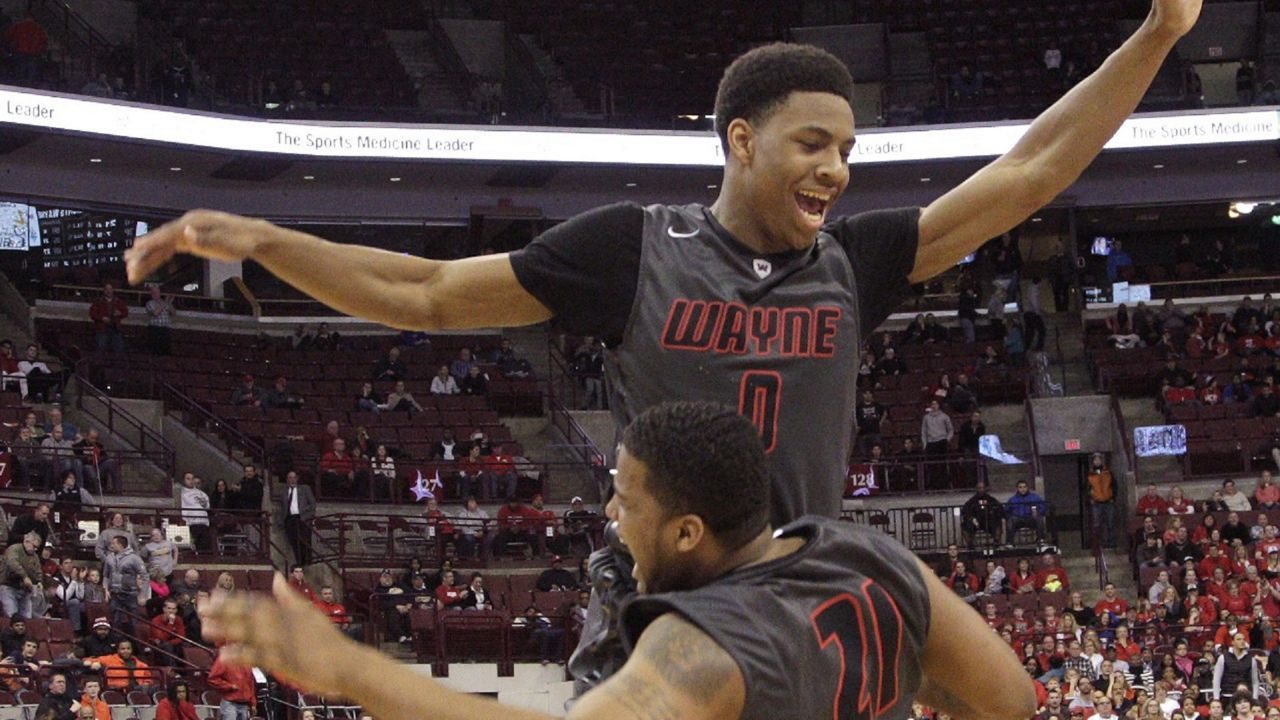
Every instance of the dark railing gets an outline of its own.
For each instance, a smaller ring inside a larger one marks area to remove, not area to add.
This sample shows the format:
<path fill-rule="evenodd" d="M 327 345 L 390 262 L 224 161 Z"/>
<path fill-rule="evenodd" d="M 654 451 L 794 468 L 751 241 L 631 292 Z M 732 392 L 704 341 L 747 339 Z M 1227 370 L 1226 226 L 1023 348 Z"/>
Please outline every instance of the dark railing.
<path fill-rule="evenodd" d="M 570 362 L 562 351 L 558 348 L 553 340 L 548 340 L 548 365 L 550 372 L 548 380 L 548 392 L 550 397 L 558 400 L 560 404 L 569 408 L 579 408 L 582 403 L 583 391 L 579 384 L 578 378 L 570 366 Z"/>
<path fill-rule="evenodd" d="M 28 5 L 30 10 L 53 37 L 57 38 L 62 54 L 60 59 L 61 79 L 72 87 L 78 88 L 79 84 L 106 69 L 114 45 L 102 35 L 63 0 L 31 0 Z"/>
<path fill-rule="evenodd" d="M 507 529 L 503 523 L 493 518 L 484 521 L 479 528 L 460 518 L 432 518 L 371 513 L 342 512 L 317 515 L 310 523 L 312 559 L 316 562 L 330 562 L 342 567 L 369 565 L 405 564 L 415 558 L 422 560 L 424 567 L 437 566 L 448 554 L 448 546 L 453 545 L 455 562 L 470 567 L 486 567 L 496 559 L 538 558 L 548 554 L 569 554 L 575 550 L 583 551 L 602 546 L 601 536 L 606 519 L 597 516 L 572 527 L 563 517 L 534 520 L 525 517 L 520 529 L 527 531 L 524 535 L 503 534 Z M 459 534 L 468 529 L 478 530 L 473 541 L 461 538 Z"/>
<path fill-rule="evenodd" d="M 368 458 L 353 462 L 357 478 L 349 480 L 333 477 L 321 483 L 324 474 L 316 462 L 306 461 L 314 471 L 299 473 L 306 478 L 316 480 L 313 484 L 318 499 L 400 505 L 414 505 L 424 502 L 413 492 L 420 472 L 425 486 L 440 503 L 461 502 L 466 499 L 461 490 L 461 473 L 465 471 L 474 483 L 473 494 L 480 498 L 481 486 L 474 469 L 468 470 L 465 464 L 456 462 L 404 459 L 396 460 L 395 480 L 372 474 Z M 527 500 L 540 493 L 547 502 L 565 501 L 569 498 L 550 498 L 547 494 L 549 476 L 557 472 L 577 472 L 582 466 L 575 462 L 548 462 L 520 459 L 509 466 L 517 476 L 516 496 Z M 495 481 L 497 492 L 492 500 L 499 501 L 505 494 L 506 480 L 499 475 Z M 267 467 L 277 467 L 279 463 L 269 462 Z M 293 468 L 300 466 L 295 457 Z M 438 478 L 441 485 L 433 485 Z M 489 469 L 482 472 L 493 474 Z"/>
<path fill-rule="evenodd" d="M 977 531 L 966 532 L 961 505 L 935 505 L 931 506 L 853 509 L 843 510 L 841 520 L 870 526 L 894 537 L 917 554 L 943 552 L 952 544 L 971 549 L 994 550 L 1000 545 L 991 531 L 996 523 L 1004 522 L 1005 542 L 1029 550 L 1036 550 L 1040 545 L 1034 541 L 1034 533 L 1022 530 L 1012 534 L 1006 531 L 1010 526 L 1007 507 L 1003 513 L 1003 520 L 997 517 L 979 519 L 984 527 Z M 1058 537 L 1053 508 L 1046 503 L 1045 518 L 1046 529 L 1045 543 L 1056 545 Z M 1020 543 L 1029 533 L 1031 537 L 1026 543 Z"/>
<path fill-rule="evenodd" d="M 270 564 L 270 518 L 265 512 L 213 509 L 208 510 L 209 522 L 208 544 L 203 547 L 197 547 L 181 508 L 142 506 L 105 502 L 97 506 L 76 508 L 54 507 L 50 517 L 51 537 L 56 539 L 56 547 L 72 549 L 77 559 L 95 560 L 94 549 L 99 533 L 111 515 L 121 513 L 126 517 L 127 525 L 143 542 L 152 528 L 161 528 L 178 546 L 182 555 L 192 554 L 198 559 L 230 564 Z M 0 492 L 0 502 L 12 517 L 28 512 L 40 504 L 51 504 L 47 499 Z"/>
<path fill-rule="evenodd" d="M 476 78 L 459 53 L 452 40 L 437 17 L 433 15 L 429 20 L 427 30 L 430 36 L 432 55 L 453 85 L 458 97 L 467 100 L 471 100 L 476 82 Z"/>
<path fill-rule="evenodd" d="M 156 454 L 129 450 L 108 450 L 101 464 L 96 467 L 92 459 L 80 454 L 52 454 L 46 449 L 12 448 L 15 462 L 13 478 L 8 488 L 16 490 L 21 488 L 31 492 L 47 493 L 61 484 L 58 474 L 69 468 L 63 462 L 68 459 L 78 459 L 84 472 L 83 478 L 85 490 L 100 501 L 111 494 L 118 494 L 109 482 L 114 477 L 123 485 L 126 474 L 132 478 L 126 491 L 131 495 L 164 497 L 172 494 L 172 482 L 169 475 L 158 474 L 148 467 L 156 464 Z M 134 468 L 139 468 L 138 472 L 129 472 Z M 149 476 L 149 482 L 140 482 Z"/>
<path fill-rule="evenodd" d="M 187 428 L 204 429 L 210 432 L 202 436 L 208 441 L 217 443 L 225 454 L 230 458 L 238 450 L 261 465 L 265 465 L 266 453 L 263 446 L 238 429 L 231 423 L 215 415 L 206 408 L 169 382 L 161 380 L 153 384 L 154 396 L 163 401 L 167 412 L 177 413 L 179 419 Z"/>
<path fill-rule="evenodd" d="M 166 293 L 166 297 L 172 295 L 175 309 L 243 315 L 250 314 L 250 308 L 243 300 L 232 298 L 218 298 L 190 293 Z M 91 303 L 102 294 L 102 288 L 98 286 L 90 286 L 63 284 L 48 285 L 42 295 L 51 300 Z M 115 294 L 127 303 L 130 308 L 139 308 L 150 298 L 149 289 L 115 288 Z"/>
<path fill-rule="evenodd" d="M 889 461 L 856 463 L 850 465 L 845 497 L 852 498 L 868 495 L 913 495 L 971 490 L 979 480 L 986 481 L 988 474 L 986 462 L 979 456 L 960 454 L 952 454 L 944 456 L 899 457 Z M 868 479 L 874 482 L 874 489 L 868 487 Z"/>
<path fill-rule="evenodd" d="M 141 456 L 150 459 L 171 478 L 175 470 L 175 454 L 173 448 L 158 431 L 148 426 L 124 409 L 104 392 L 91 383 L 85 375 L 79 373 L 75 378 L 78 389 L 76 404 L 78 410 L 105 427 L 108 431 L 134 446 Z"/>
<path fill-rule="evenodd" d="M 1031 458 L 1033 477 L 1037 478 L 1042 476 L 1041 462 L 1034 416 L 1034 405 L 1030 397 L 1024 399 L 1024 414 L 1026 419 L 1028 435 L 1031 443 Z"/>
<path fill-rule="evenodd" d="M 1137 477 L 1137 470 L 1136 453 L 1132 437 L 1128 431 L 1126 421 L 1118 397 L 1112 392 L 1110 399 L 1110 404 L 1116 420 L 1117 428 L 1122 440 L 1122 448 L 1132 473 Z"/>

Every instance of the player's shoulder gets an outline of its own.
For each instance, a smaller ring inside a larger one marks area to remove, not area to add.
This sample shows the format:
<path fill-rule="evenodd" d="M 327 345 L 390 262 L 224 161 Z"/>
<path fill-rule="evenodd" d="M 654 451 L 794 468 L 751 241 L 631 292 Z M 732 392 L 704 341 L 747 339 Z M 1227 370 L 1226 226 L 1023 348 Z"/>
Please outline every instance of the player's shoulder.
<path fill-rule="evenodd" d="M 822 232 L 847 246 L 860 242 L 879 241 L 899 236 L 908 236 L 915 237 L 918 233 L 918 226 L 921 208 L 917 207 L 904 207 L 872 210 L 836 218 L 824 225 Z"/>

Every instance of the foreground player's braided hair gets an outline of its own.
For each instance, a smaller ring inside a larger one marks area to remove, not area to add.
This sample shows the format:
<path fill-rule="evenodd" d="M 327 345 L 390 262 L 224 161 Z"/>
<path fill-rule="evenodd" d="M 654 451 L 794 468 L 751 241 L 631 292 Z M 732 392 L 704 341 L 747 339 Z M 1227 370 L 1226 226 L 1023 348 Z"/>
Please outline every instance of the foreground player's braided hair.
<path fill-rule="evenodd" d="M 758 535 L 769 522 L 770 484 L 763 446 L 756 429 L 745 418 L 721 405 L 707 402 L 674 402 L 660 404 L 637 417 L 625 431 L 622 443 L 628 453 L 647 467 L 646 488 L 673 514 L 693 514 L 699 516 L 715 535 L 730 549 L 736 549 Z"/>
<path fill-rule="evenodd" d="M 715 124 L 723 149 L 728 150 L 727 128 L 734 119 L 743 118 L 754 124 L 762 123 L 793 92 L 820 92 L 838 95 L 853 103 L 854 83 L 846 64 L 828 52 L 813 46 L 785 43 L 773 43 L 752 50 L 737 58 L 725 71 L 718 88 L 715 105 Z"/>

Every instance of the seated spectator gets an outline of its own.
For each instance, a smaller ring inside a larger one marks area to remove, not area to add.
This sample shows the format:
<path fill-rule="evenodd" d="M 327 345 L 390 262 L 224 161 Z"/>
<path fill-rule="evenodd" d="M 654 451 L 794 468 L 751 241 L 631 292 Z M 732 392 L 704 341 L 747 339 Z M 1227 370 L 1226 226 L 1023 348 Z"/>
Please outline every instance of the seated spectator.
<path fill-rule="evenodd" d="M 302 408 L 305 403 L 304 399 L 288 389 L 288 382 L 286 377 L 278 376 L 273 387 L 265 393 L 262 403 L 266 408 Z"/>
<path fill-rule="evenodd" d="M 334 89 L 330 81 L 326 80 L 322 81 L 314 96 L 314 101 L 317 107 L 322 108 L 329 108 L 338 106 L 342 102 L 340 97 Z"/>
<path fill-rule="evenodd" d="M 483 458 L 485 465 L 486 471 L 483 475 L 482 489 L 485 499 L 495 499 L 499 497 L 499 490 L 501 490 L 501 496 L 509 500 L 515 497 L 518 486 L 519 477 L 514 457 L 504 452 L 505 446 L 498 446 L 492 449 L 491 453 Z"/>
<path fill-rule="evenodd" d="M 1030 490 L 1029 483 L 1023 479 L 1019 479 L 1016 484 L 1015 492 L 1006 503 L 1008 519 L 1008 527 L 1006 536 L 1011 542 L 1015 540 L 1017 531 L 1023 527 L 1035 530 L 1037 543 L 1043 543 L 1046 536 L 1046 526 L 1047 506 L 1043 498 Z"/>
<path fill-rule="evenodd" d="M 959 413 L 966 413 L 973 412 L 976 408 L 978 399 L 971 386 L 969 376 L 963 372 L 959 372 L 951 386 L 947 401 L 953 410 Z"/>
<path fill-rule="evenodd" d="M 947 331 L 945 327 L 938 323 L 932 312 L 924 315 L 923 327 L 921 335 L 922 342 L 926 344 L 939 343 L 943 343 L 947 342 Z"/>
<path fill-rule="evenodd" d="M 572 547 L 589 552 L 594 549 L 592 530 L 593 522 L 599 517 L 597 513 L 586 509 L 583 499 L 579 496 L 574 496 L 570 502 L 570 508 L 564 515 L 564 525 Z"/>
<path fill-rule="evenodd" d="M 455 587 L 455 574 L 453 570 L 447 570 L 441 573 L 441 581 L 435 592 L 437 607 L 443 610 L 454 609 L 462 609 L 462 603 L 470 591 L 466 588 Z"/>
<path fill-rule="evenodd" d="M 108 456 L 105 446 L 100 441 L 98 431 L 91 427 L 84 437 L 71 445 L 78 455 L 83 468 L 82 485 L 86 482 L 92 483 L 103 493 L 119 494 L 123 491 L 122 480 L 116 460 Z"/>
<path fill-rule="evenodd" d="M 537 539 L 535 533 L 541 519 L 541 514 L 524 505 L 517 497 L 511 497 L 506 504 L 499 509 L 497 515 L 497 534 L 494 541 L 499 551 L 509 544 L 524 544 L 532 551 L 536 546 Z"/>
<path fill-rule="evenodd" d="M 414 399 L 413 395 L 406 390 L 404 381 L 397 381 L 392 392 L 387 395 L 386 403 L 381 408 L 382 410 L 393 411 L 411 411 L 423 412 L 422 406 Z"/>
<path fill-rule="evenodd" d="M 1117 307 L 1115 315 L 1107 320 L 1107 324 L 1110 334 L 1108 339 L 1114 347 L 1121 349 L 1129 349 L 1141 346 L 1142 342 L 1134 327 L 1133 320 L 1126 304 L 1122 303 Z"/>
<path fill-rule="evenodd" d="M 968 547 L 973 548 L 976 536 L 980 532 L 988 534 L 996 544 L 1003 544 L 1004 507 L 996 498 L 988 493 L 985 481 L 979 480 L 976 486 L 974 495 L 965 502 L 961 509 L 961 531 Z"/>
<path fill-rule="evenodd" d="M 265 397 L 264 391 L 256 386 L 254 376 L 250 374 L 245 374 L 242 378 L 242 384 L 233 391 L 231 401 L 233 405 L 260 407 Z"/>
<path fill-rule="evenodd" d="M 438 369 L 436 376 L 432 379 L 430 390 L 431 394 L 438 395 L 449 395 L 458 394 L 460 391 L 457 381 L 449 372 L 449 367 L 445 365 L 441 365 Z"/>
<path fill-rule="evenodd" d="M 544 665 L 556 662 L 563 652 L 562 646 L 566 629 L 554 627 L 549 619 L 539 611 L 536 606 L 532 605 L 525 609 L 524 614 L 516 617 L 512 620 L 512 626 L 516 628 L 524 628 L 529 630 L 531 640 L 537 644 L 540 662 Z"/>
<path fill-rule="evenodd" d="M 98 679 L 91 677 L 84 680 L 83 685 L 83 693 L 80 699 L 80 709 L 76 720 L 112 720 L 111 708 L 101 696 L 101 683 Z M 193 711 L 189 717 L 175 716 L 171 715 L 167 718 L 163 718 L 157 713 L 155 720 L 199 720 Z"/>
<path fill-rule="evenodd" d="M 124 692 L 148 688 L 156 683 L 157 679 L 149 665 L 135 656 L 132 641 L 123 639 L 116 643 L 116 653 L 109 655 L 85 659 L 85 664 L 97 664 L 101 666 L 107 688 Z"/>
<path fill-rule="evenodd" d="M 354 639 L 359 639 L 359 627 L 353 623 L 351 617 L 343 604 L 337 601 L 335 592 L 332 586 L 325 585 L 321 587 L 318 599 L 313 602 L 319 610 L 336 626 L 346 634 Z"/>
<path fill-rule="evenodd" d="M 1276 395 L 1273 384 L 1264 383 L 1260 385 L 1258 394 L 1254 397 L 1250 404 L 1250 416 L 1260 418 L 1280 417 L 1280 396 Z"/>
<path fill-rule="evenodd" d="M 489 513 L 479 506 L 474 495 L 466 495 L 463 507 L 452 514 L 450 520 L 458 532 L 457 539 L 459 558 L 473 558 L 477 556 L 477 552 L 484 544 L 488 529 Z"/>
<path fill-rule="evenodd" d="M 1005 363 L 995 347 L 991 345 L 986 345 L 977 362 L 977 372 L 980 376 L 983 371 L 991 371 L 1000 370 L 1005 368 Z"/>
<path fill-rule="evenodd" d="M 944 582 L 949 587 L 962 597 L 968 597 L 974 595 L 979 591 L 980 583 L 978 576 L 968 570 L 964 561 L 958 561 L 955 565 L 951 574 Z"/>
<path fill-rule="evenodd" d="M 1234 481 L 1229 479 L 1223 481 L 1222 488 L 1222 501 L 1227 510 L 1239 512 L 1247 512 L 1253 509 L 1248 496 L 1238 490 Z"/>
<path fill-rule="evenodd" d="M 170 682 L 165 691 L 165 696 L 161 698 L 156 707 L 155 720 L 198 720 L 199 716 L 195 706 L 189 698 L 190 690 L 186 681 L 178 679 Z"/>
<path fill-rule="evenodd" d="M 49 495 L 53 511 L 61 514 L 65 522 L 71 522 L 76 515 L 84 508 L 93 508 L 97 504 L 92 495 L 85 489 L 77 486 L 77 481 L 74 471 L 67 470 L 63 473 L 61 485 Z"/>
<path fill-rule="evenodd" d="M 876 374 L 880 376 L 893 376 L 902 375 L 907 372 L 906 364 L 896 356 L 896 351 L 892 346 L 884 349 L 884 355 L 877 364 L 876 369 Z"/>
<path fill-rule="evenodd" d="M 400 348 L 393 346 L 388 350 L 386 355 L 374 364 L 371 374 L 372 379 L 376 381 L 394 381 L 406 379 L 408 374 L 407 367 L 400 357 Z"/>
<path fill-rule="evenodd" d="M 1227 519 L 1220 529 L 1220 535 L 1223 541 L 1229 543 L 1235 540 L 1239 540 L 1243 544 L 1247 544 L 1251 542 L 1249 526 L 1243 524 L 1240 520 L 1238 512 L 1232 511 L 1227 514 Z"/>
<path fill-rule="evenodd" d="M 1211 375 L 1206 375 L 1203 383 L 1198 392 L 1199 399 L 1201 403 L 1207 406 L 1217 405 L 1223 403 L 1223 390 L 1218 384 L 1215 376 Z"/>
<path fill-rule="evenodd" d="M 15 356 L 12 342 L 8 339 L 0 340 L 0 389 L 18 393 L 22 397 L 27 397 L 28 391 L 25 376 L 21 373 L 18 362 Z"/>
<path fill-rule="evenodd" d="M 374 389 L 372 383 L 368 382 L 364 382 L 359 393 L 355 398 L 354 406 L 357 410 L 367 412 L 379 412 L 386 402 L 385 398 L 378 394 Z"/>
<path fill-rule="evenodd" d="M 78 486 L 84 486 L 84 471 L 83 460 L 75 447 L 73 439 L 63 434 L 63 426 L 60 424 L 53 427 L 52 431 L 41 443 L 41 450 L 44 462 L 52 470 L 52 476 L 43 479 L 46 484 L 54 477 L 60 477 L 67 472 L 71 472 L 75 474 Z M 45 484 L 46 489 L 51 486 Z"/>
<path fill-rule="evenodd" d="M 397 484 L 396 463 L 395 459 L 389 456 L 387 446 L 380 443 L 376 448 L 374 456 L 370 458 L 371 488 L 374 500 L 397 500 Z"/>
<path fill-rule="evenodd" d="M 473 365 L 470 369 L 468 375 L 462 381 L 459 387 L 460 393 L 464 395 L 479 396 L 487 396 L 489 391 L 489 378 L 487 374 L 483 373 L 478 365 Z M 435 383 L 435 379 L 433 379 L 433 386 Z"/>
<path fill-rule="evenodd" d="M 332 448 L 321 457 L 318 467 L 321 473 L 321 486 L 326 494 L 346 494 L 354 491 L 359 497 L 364 495 L 361 488 L 357 488 L 357 473 L 354 461 L 347 452 L 345 440 L 338 438 L 333 441 Z"/>
<path fill-rule="evenodd" d="M 1166 565 L 1166 558 L 1164 550 L 1159 537 L 1155 535 L 1147 535 L 1138 548 L 1136 555 L 1137 561 L 1140 567 L 1162 567 Z"/>
<path fill-rule="evenodd" d="M 461 382 L 469 373 L 471 368 L 475 363 L 470 349 L 466 348 L 462 348 L 459 352 L 459 357 L 449 365 L 448 374 L 452 376 L 455 381 Z"/>
<path fill-rule="evenodd" d="M 901 336 L 901 341 L 903 345 L 917 344 L 923 342 L 924 328 L 924 313 L 919 313 L 912 319 L 904 329 Z"/>
<path fill-rule="evenodd" d="M 1060 566 L 1058 556 L 1050 552 L 1045 552 L 1042 556 L 1041 566 L 1037 573 L 1036 585 L 1038 590 L 1049 592 L 1055 592 L 1059 590 L 1066 590 L 1070 588 L 1068 573 Z"/>
<path fill-rule="evenodd" d="M 169 653 L 169 656 L 158 652 L 152 654 L 153 664 L 160 666 L 176 665 L 178 659 L 183 657 L 183 649 L 186 630 L 182 619 L 178 614 L 178 603 L 173 597 L 163 600 L 162 613 L 152 618 L 148 627 L 146 640 L 152 645 Z"/>
<path fill-rule="evenodd" d="M 179 557 L 179 551 L 177 545 L 171 540 L 166 537 L 163 529 L 159 527 L 153 527 L 150 532 L 149 541 L 143 545 L 139 554 L 146 564 L 149 574 L 159 573 L 161 578 L 171 578 L 176 570 Z"/>
<path fill-rule="evenodd" d="M 492 353 L 490 361 L 496 364 L 500 373 L 505 378 L 513 378 L 518 379 L 534 377 L 534 371 L 530 362 L 523 358 L 518 357 L 509 339 L 503 338 L 498 349 Z"/>
<path fill-rule="evenodd" d="M 962 64 L 960 68 L 950 79 L 950 92 L 953 97 L 966 101 L 975 101 L 983 95 L 984 75 L 981 71 L 974 72 L 968 64 Z"/>
<path fill-rule="evenodd" d="M 327 322 L 323 322 L 319 324 L 311 349 L 318 350 L 338 350 L 342 348 L 342 340 L 340 334 L 335 331 L 330 330 Z"/>
<path fill-rule="evenodd" d="M 484 586 L 483 574 L 474 571 L 471 576 L 465 595 L 459 607 L 464 610 L 485 611 L 494 609 L 493 599 Z"/>
<path fill-rule="evenodd" d="M 578 589 L 579 585 L 577 580 L 573 573 L 564 569 L 561 556 L 557 555 L 552 557 L 551 566 L 539 575 L 536 582 L 537 589 L 544 592 L 573 590 Z"/>
<path fill-rule="evenodd" d="M 1136 504 L 1135 511 L 1137 515 L 1146 515 L 1150 516 L 1163 515 L 1168 511 L 1168 503 L 1159 495 L 1157 486 L 1153 483 L 1147 485 L 1144 493 L 1138 500 Z"/>
<path fill-rule="evenodd" d="M 411 573 L 407 581 L 408 585 L 401 594 L 392 596 L 393 612 L 388 613 L 388 636 L 396 638 L 401 644 L 413 642 L 409 617 L 412 610 L 434 608 L 436 597 L 434 591 L 427 587 L 425 574 Z"/>
<path fill-rule="evenodd" d="M 1113 242 L 1111 250 L 1107 257 L 1106 272 L 1109 282 L 1114 283 L 1123 279 L 1126 272 L 1121 268 L 1132 268 L 1134 264 L 1130 255 L 1124 250 L 1122 241 L 1116 238 Z"/>
<path fill-rule="evenodd" d="M 0 631 L 0 657 L 9 657 L 20 654 L 23 645 L 28 639 L 26 624 L 26 618 L 17 615 L 10 618 L 10 623 L 8 627 Z"/>
<path fill-rule="evenodd" d="M 1170 491 L 1167 506 L 1167 512 L 1171 515 L 1183 515 L 1195 513 L 1195 508 L 1194 503 L 1186 498 L 1183 489 L 1179 486 L 1174 486 Z"/>

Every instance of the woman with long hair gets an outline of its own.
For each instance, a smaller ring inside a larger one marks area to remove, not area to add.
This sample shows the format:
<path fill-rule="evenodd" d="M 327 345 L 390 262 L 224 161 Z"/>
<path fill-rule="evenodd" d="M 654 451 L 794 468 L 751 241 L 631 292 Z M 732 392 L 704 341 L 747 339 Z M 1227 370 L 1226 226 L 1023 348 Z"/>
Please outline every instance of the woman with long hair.
<path fill-rule="evenodd" d="M 189 699 L 190 690 L 186 680 L 174 680 L 169 683 L 164 696 L 156 706 L 155 720 L 200 720 L 194 705 Z"/>
<path fill-rule="evenodd" d="M 1194 503 L 1188 500 L 1185 496 L 1183 489 L 1179 486 L 1175 486 L 1171 489 L 1168 501 L 1168 513 L 1175 516 L 1191 514 L 1195 512 Z"/>

